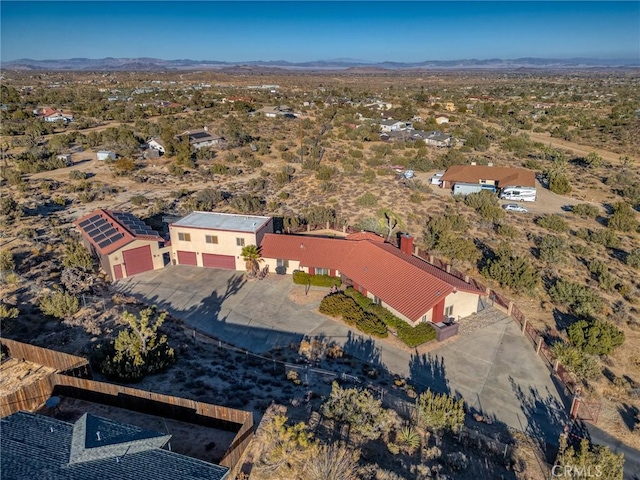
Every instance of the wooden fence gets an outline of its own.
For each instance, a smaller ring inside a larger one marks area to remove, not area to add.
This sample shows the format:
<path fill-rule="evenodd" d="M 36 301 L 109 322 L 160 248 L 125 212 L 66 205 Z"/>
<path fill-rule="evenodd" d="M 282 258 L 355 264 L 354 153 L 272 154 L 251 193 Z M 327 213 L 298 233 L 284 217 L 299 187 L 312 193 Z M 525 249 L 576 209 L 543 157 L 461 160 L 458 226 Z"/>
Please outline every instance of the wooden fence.
<path fill-rule="evenodd" d="M 24 360 L 55 369 L 57 372 L 74 375 L 85 376 L 89 375 L 89 362 L 85 358 L 16 341 L 10 339 L 2 338 L 0 341 L 9 351 L 10 357 L 20 360 Z"/>

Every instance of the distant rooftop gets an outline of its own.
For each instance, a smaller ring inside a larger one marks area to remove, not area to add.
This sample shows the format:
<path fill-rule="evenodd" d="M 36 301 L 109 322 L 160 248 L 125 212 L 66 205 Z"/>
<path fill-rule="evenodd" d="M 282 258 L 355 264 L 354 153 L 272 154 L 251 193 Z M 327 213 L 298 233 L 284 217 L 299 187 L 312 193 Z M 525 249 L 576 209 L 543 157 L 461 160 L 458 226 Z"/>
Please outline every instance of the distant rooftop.
<path fill-rule="evenodd" d="M 212 212 L 194 212 L 172 224 L 172 226 L 187 227 L 218 230 L 223 230 L 240 232 L 255 233 L 271 220 L 271 217 L 261 216 L 242 215 Z"/>

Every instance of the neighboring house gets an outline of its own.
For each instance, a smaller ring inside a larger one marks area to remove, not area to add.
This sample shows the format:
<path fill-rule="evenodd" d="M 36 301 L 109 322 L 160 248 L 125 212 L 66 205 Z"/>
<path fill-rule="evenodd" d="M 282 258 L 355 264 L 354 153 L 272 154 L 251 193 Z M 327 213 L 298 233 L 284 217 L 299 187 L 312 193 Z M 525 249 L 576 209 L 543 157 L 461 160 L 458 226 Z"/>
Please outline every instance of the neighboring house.
<path fill-rule="evenodd" d="M 166 152 L 164 144 L 161 139 L 155 138 L 156 137 L 153 138 L 147 142 L 148 147 L 159 152 L 161 154 L 165 154 Z"/>
<path fill-rule="evenodd" d="M 174 137 L 178 140 L 187 137 L 191 146 L 197 150 L 201 148 L 218 146 L 222 145 L 225 141 L 223 137 L 210 133 L 207 127 L 202 128 L 204 129 L 188 130 Z"/>
<path fill-rule="evenodd" d="M 386 133 L 396 131 L 401 131 L 411 129 L 413 128 L 412 122 L 400 121 L 392 119 L 380 120 L 380 131 Z"/>
<path fill-rule="evenodd" d="M 402 130 L 400 131 L 394 131 L 387 133 L 381 133 L 379 138 L 383 141 L 415 141 L 426 140 L 429 136 L 431 134 L 421 130 Z"/>
<path fill-rule="evenodd" d="M 441 179 L 443 188 L 453 188 L 456 183 L 471 183 L 483 185 L 491 185 L 497 188 L 502 189 L 509 186 L 535 187 L 535 171 L 519 168 L 475 165 L 455 165 L 448 168 Z"/>
<path fill-rule="evenodd" d="M 64 123 L 72 122 L 74 119 L 73 115 L 69 114 L 66 114 L 58 111 L 48 115 L 44 116 L 44 121 L 49 122 L 63 121 Z"/>
<path fill-rule="evenodd" d="M 151 270 L 163 268 L 165 264 L 165 254 L 169 254 L 169 247 L 164 246 L 165 240 L 149 226 L 130 213 L 99 209 L 73 222 L 80 231 L 85 247 L 97 256 L 101 267 L 112 280 L 116 280 Z"/>
<path fill-rule="evenodd" d="M 173 452 L 165 448 L 172 435 L 155 432 L 86 413 L 73 424 L 47 416 L 19 411 L 1 420 L 1 445 L 2 453 L 0 463 L 4 478 L 67 480 L 123 479 L 132 478 L 139 480 L 156 480 L 164 478 L 178 478 L 186 480 L 197 480 L 205 478 L 212 480 L 222 480 L 228 477 L 229 468 L 210 463 Z"/>
<path fill-rule="evenodd" d="M 258 113 L 262 113 L 265 117 L 270 118 L 282 117 L 287 118 L 297 118 L 290 107 L 284 105 L 282 106 L 266 106 L 256 111 Z"/>
<path fill-rule="evenodd" d="M 427 134 L 424 139 L 425 144 L 432 146 L 441 147 L 451 147 L 453 140 L 451 135 L 447 134 L 438 131 L 434 131 Z"/>
<path fill-rule="evenodd" d="M 444 105 L 445 110 L 449 111 L 450 112 L 454 112 L 456 109 L 455 104 L 452 102 L 446 102 Z"/>
<path fill-rule="evenodd" d="M 435 117 L 435 121 L 438 125 L 445 124 L 449 123 L 450 120 L 449 117 L 442 115 Z"/>
<path fill-rule="evenodd" d="M 33 114 L 39 117 L 45 117 L 53 114 L 59 111 L 51 107 L 43 107 L 41 108 L 37 108 L 33 110 Z"/>
<path fill-rule="evenodd" d="M 116 153 L 112 151 L 102 150 L 101 150 L 96 153 L 97 160 L 105 161 L 106 160 L 115 160 L 116 158 Z"/>
<path fill-rule="evenodd" d="M 407 235 L 402 235 L 399 249 L 372 233 L 362 232 L 341 239 L 296 235 L 266 234 L 261 244 L 261 252 L 266 265 L 279 273 L 290 273 L 295 270 L 302 270 L 312 275 L 322 274 L 342 277 L 344 283 L 353 287 L 413 326 L 419 322 L 439 322 L 448 317 L 462 318 L 477 312 L 479 300 L 485 292 L 413 255 L 413 239 Z"/>
<path fill-rule="evenodd" d="M 194 212 L 169 225 L 172 254 L 172 263 L 176 264 L 229 269 L 245 271 L 245 263 L 241 255 L 242 247 L 250 245 L 260 245 L 265 233 L 273 233 L 273 221 L 271 217 L 230 214 L 213 212 Z"/>

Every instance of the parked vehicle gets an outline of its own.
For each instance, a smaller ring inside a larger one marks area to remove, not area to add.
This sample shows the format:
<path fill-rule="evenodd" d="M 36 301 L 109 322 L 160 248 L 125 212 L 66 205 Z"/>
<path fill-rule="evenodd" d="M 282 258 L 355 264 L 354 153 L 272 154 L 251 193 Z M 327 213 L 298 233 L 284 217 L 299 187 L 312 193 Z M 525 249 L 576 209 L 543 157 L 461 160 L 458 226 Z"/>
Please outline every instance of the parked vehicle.
<path fill-rule="evenodd" d="M 409 179 L 413 178 L 415 176 L 415 172 L 412 170 L 406 170 L 403 175 L 405 177 L 403 178 Z"/>
<path fill-rule="evenodd" d="M 504 200 L 532 201 L 535 201 L 537 196 L 537 191 L 535 187 L 509 186 L 503 188 L 500 193 L 500 198 Z"/>
<path fill-rule="evenodd" d="M 528 210 L 524 207 L 517 204 L 503 204 L 502 208 L 507 211 L 511 211 L 521 213 L 528 213 Z"/>
<path fill-rule="evenodd" d="M 436 185 L 440 185 L 442 181 L 441 180 L 444 174 L 444 172 L 440 172 L 435 174 L 431 177 L 430 182 L 431 184 Z"/>

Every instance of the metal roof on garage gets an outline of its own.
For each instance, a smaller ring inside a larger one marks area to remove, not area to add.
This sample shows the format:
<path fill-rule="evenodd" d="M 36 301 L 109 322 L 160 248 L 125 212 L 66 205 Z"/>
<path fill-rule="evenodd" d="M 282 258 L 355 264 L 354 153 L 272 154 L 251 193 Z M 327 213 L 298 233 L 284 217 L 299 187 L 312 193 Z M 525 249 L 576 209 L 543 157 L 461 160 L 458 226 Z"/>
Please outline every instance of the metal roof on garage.
<path fill-rule="evenodd" d="M 213 212 L 204 212 L 196 211 L 171 224 L 170 227 L 181 227 L 205 229 L 229 231 L 252 233 L 256 233 L 258 231 L 271 220 L 271 217 L 261 216 L 242 215 Z"/>

